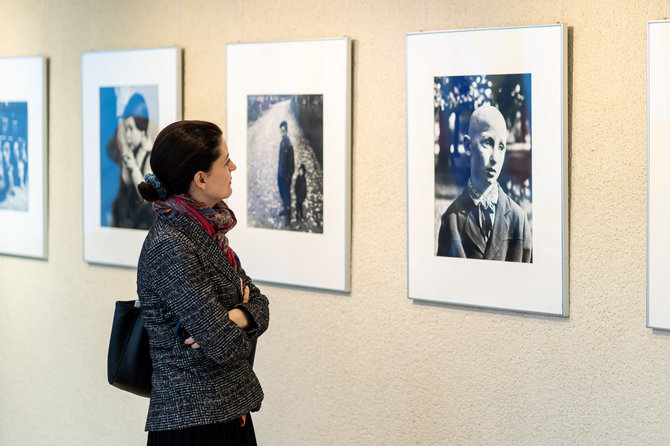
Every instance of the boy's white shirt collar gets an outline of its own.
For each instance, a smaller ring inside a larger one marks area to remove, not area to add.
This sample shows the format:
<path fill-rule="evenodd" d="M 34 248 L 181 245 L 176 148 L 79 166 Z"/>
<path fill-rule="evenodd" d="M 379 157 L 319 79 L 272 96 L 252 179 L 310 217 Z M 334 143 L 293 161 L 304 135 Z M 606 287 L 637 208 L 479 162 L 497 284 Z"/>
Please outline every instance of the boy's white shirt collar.
<path fill-rule="evenodd" d="M 498 202 L 499 196 L 498 189 L 498 185 L 497 181 L 489 186 L 484 192 L 480 192 L 475 188 L 470 179 L 468 179 L 467 188 L 469 196 L 475 205 L 484 207 L 484 208 L 493 210 L 495 213 L 495 208 Z"/>

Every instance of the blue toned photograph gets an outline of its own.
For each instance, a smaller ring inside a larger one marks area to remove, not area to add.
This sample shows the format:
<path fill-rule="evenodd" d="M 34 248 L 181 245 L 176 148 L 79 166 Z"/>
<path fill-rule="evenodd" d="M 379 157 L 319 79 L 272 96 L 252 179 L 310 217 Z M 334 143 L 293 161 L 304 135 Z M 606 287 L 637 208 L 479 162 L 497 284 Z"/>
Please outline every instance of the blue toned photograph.
<path fill-rule="evenodd" d="M 0 102 L 0 209 L 23 211 L 27 212 L 29 208 L 29 201 L 28 154 L 27 139 L 28 125 L 27 102 Z"/>
<path fill-rule="evenodd" d="M 532 243 L 531 98 L 531 74 L 504 74 L 434 77 L 434 137 L 435 183 L 435 235 L 437 256 L 524 262 L 532 262 Z"/>
<path fill-rule="evenodd" d="M 247 99 L 248 177 L 248 225 L 254 227 L 316 233 L 323 233 L 323 95 L 249 95 Z"/>
<path fill-rule="evenodd" d="M 158 132 L 158 85 L 146 85 L 144 86 L 100 87 L 100 164 L 101 194 L 101 226 L 134 229 L 149 229 L 154 219 L 154 213 L 149 203 L 143 203 L 136 187 L 150 171 L 149 159 L 153 142 Z"/>

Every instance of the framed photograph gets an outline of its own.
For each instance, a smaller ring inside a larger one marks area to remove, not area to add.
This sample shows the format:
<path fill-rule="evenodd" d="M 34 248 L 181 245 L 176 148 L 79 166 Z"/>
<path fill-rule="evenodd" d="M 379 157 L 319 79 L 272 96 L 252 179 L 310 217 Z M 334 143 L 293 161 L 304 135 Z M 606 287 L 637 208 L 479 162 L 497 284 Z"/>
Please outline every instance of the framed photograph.
<path fill-rule="evenodd" d="M 666 226 L 670 213 L 664 202 L 664 196 L 670 192 L 665 166 L 670 162 L 670 157 L 665 139 L 670 121 L 670 57 L 670 21 L 648 21 L 647 29 L 647 183 L 647 327 L 659 329 L 670 329 L 670 275 L 668 269 L 667 253 L 670 248 L 670 237 Z"/>
<path fill-rule="evenodd" d="M 227 121 L 226 136 L 230 154 L 239 168 L 233 175 L 233 194 L 227 201 L 238 217 L 238 225 L 229 235 L 248 273 L 257 280 L 341 291 L 350 291 L 350 189 L 351 115 L 351 41 L 347 38 L 316 40 L 227 44 Z"/>
<path fill-rule="evenodd" d="M 175 47 L 162 48 L 90 52 L 82 54 L 83 175 L 84 260 L 90 262 L 135 267 L 147 231 L 155 218 L 150 203 L 142 202 L 136 187 L 150 171 L 149 159 L 154 140 L 160 129 L 181 118 L 182 77 L 180 48 Z"/>
<path fill-rule="evenodd" d="M 408 297 L 415 299 L 479 307 L 568 316 L 567 89 L 567 27 L 560 25 L 447 31 L 408 34 L 406 38 L 407 87 Z"/>
<path fill-rule="evenodd" d="M 0 58 L 0 225 L 3 229 L 0 233 L 0 254 L 5 254 L 46 259 L 47 183 L 47 150 L 46 61 L 43 56 Z"/>

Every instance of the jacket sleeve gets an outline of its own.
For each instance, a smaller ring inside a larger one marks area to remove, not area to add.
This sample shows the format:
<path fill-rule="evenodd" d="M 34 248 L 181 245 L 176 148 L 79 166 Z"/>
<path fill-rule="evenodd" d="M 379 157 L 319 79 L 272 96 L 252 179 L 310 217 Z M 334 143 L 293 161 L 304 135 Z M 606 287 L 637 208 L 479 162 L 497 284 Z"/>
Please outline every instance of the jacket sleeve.
<path fill-rule="evenodd" d="M 153 260 L 150 264 L 150 275 L 154 278 L 152 286 L 175 314 L 180 324 L 196 341 L 201 347 L 202 353 L 217 363 L 224 364 L 248 357 L 251 349 L 251 338 L 228 317 L 228 310 L 220 301 L 214 288 L 215 281 L 211 277 L 211 271 L 192 249 L 178 249 L 179 244 L 165 242 L 155 245 Z"/>
<path fill-rule="evenodd" d="M 289 154 L 290 152 L 289 161 L 289 168 L 290 176 L 292 177 L 295 170 L 294 150 L 292 145 L 289 141 Z"/>
<path fill-rule="evenodd" d="M 448 209 L 441 219 L 441 224 L 438 237 L 438 241 L 437 256 L 454 257 L 459 257 L 464 258 L 466 257 L 462 241 L 459 230 L 455 213 L 449 213 Z"/>
<path fill-rule="evenodd" d="M 249 302 L 237 305 L 243 308 L 252 318 L 256 326 L 252 329 L 246 331 L 247 335 L 253 339 L 257 338 L 267 330 L 269 322 L 269 302 L 266 296 L 262 294 L 245 272 L 244 270 L 241 270 L 240 274 L 244 285 L 249 287 Z"/>

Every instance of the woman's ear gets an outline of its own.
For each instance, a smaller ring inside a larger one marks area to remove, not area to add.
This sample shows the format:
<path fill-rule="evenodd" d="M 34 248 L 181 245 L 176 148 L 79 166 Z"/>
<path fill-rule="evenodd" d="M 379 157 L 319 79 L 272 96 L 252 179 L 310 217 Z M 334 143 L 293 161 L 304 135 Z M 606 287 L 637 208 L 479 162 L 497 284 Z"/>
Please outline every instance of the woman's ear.
<path fill-rule="evenodd" d="M 204 190 L 206 190 L 207 181 L 207 177 L 205 172 L 201 171 L 198 171 L 194 176 L 193 181 L 194 185 L 199 189 Z"/>

